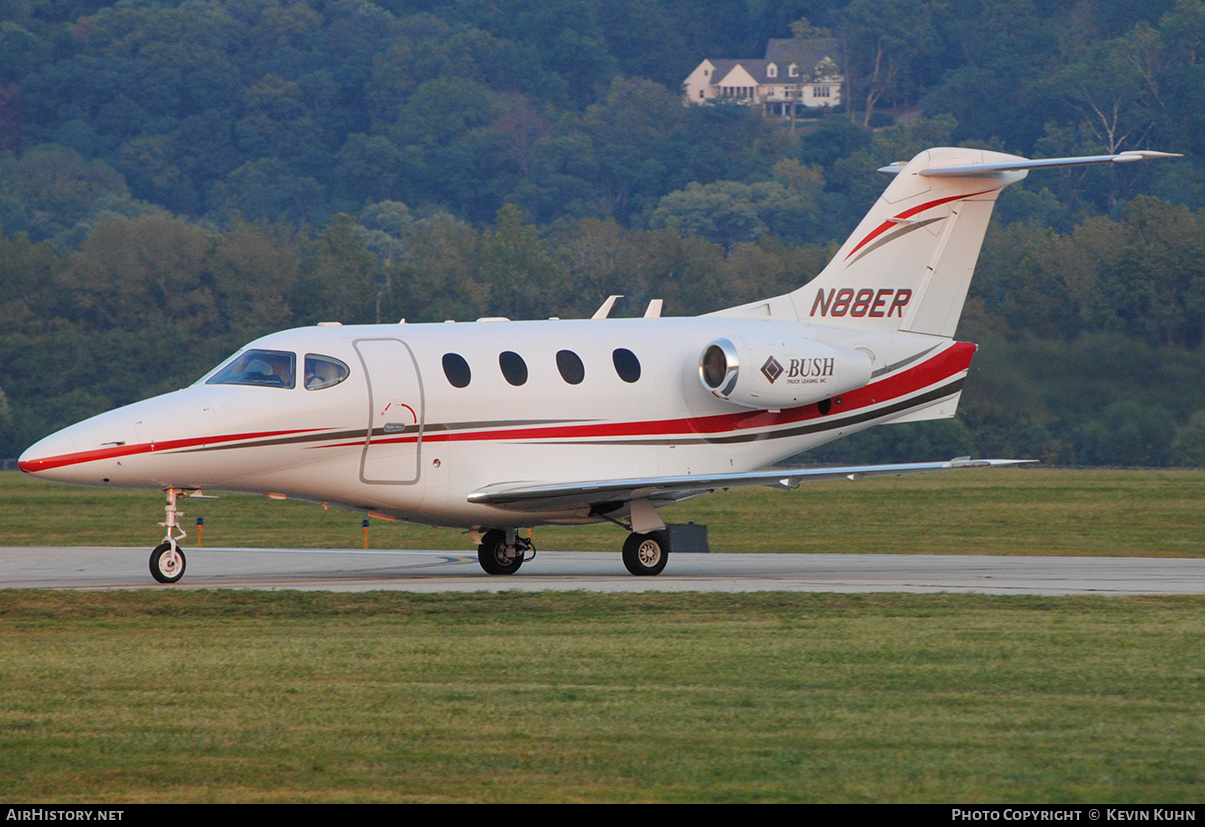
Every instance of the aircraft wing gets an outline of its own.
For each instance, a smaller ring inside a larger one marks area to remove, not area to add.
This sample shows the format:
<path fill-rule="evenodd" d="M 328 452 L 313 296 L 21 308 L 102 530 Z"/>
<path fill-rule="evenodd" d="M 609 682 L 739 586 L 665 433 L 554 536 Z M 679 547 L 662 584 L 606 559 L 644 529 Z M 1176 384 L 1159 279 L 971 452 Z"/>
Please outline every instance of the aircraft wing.
<path fill-rule="evenodd" d="M 971 459 L 963 457 L 944 462 L 937 462 L 792 469 L 776 469 L 744 473 L 637 478 L 559 483 L 526 482 L 522 481 L 496 483 L 476 490 L 467 497 L 469 502 L 523 511 L 536 511 L 590 507 L 597 513 L 605 513 L 633 500 L 647 500 L 658 507 L 712 491 L 737 487 L 760 486 L 794 489 L 804 482 L 846 478 L 856 480 L 866 477 L 932 473 L 942 471 L 1007 466 L 1036 462 L 1032 460 Z"/>

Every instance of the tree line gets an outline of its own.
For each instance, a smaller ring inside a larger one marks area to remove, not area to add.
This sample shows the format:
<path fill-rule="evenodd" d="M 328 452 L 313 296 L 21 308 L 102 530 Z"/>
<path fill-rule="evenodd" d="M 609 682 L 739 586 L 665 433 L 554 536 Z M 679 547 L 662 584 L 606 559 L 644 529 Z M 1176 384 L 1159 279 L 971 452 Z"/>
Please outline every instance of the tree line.
<path fill-rule="evenodd" d="M 652 298 L 665 298 L 667 314 L 696 314 L 795 288 L 816 273 L 887 183 L 872 170 L 933 145 L 966 144 L 1036 156 L 1156 148 L 1189 153 L 1180 162 L 1036 174 L 1001 197 L 959 335 L 981 343 L 958 421 L 882 429 L 817 453 L 817 459 L 911 459 L 951 452 L 1033 456 L 1061 463 L 1150 464 L 1205 463 L 1205 399 L 1201 399 L 1205 288 L 1200 269 L 1205 191 L 1197 144 L 1205 138 L 1205 4 L 1194 0 L 1063 4 L 1040 0 L 957 3 L 839 0 L 753 4 L 738 0 L 582 0 L 439 4 L 422 0 L 3 0 L 0 10 L 0 452 L 10 457 L 47 431 L 100 410 L 187 383 L 249 339 L 275 329 L 327 320 L 350 322 L 588 315 L 610 293 L 624 293 L 633 316 Z M 845 107 L 789 125 L 742 106 L 684 107 L 678 84 L 703 57 L 757 56 L 768 37 L 788 37 L 793 29 L 835 37 L 848 84 Z"/>

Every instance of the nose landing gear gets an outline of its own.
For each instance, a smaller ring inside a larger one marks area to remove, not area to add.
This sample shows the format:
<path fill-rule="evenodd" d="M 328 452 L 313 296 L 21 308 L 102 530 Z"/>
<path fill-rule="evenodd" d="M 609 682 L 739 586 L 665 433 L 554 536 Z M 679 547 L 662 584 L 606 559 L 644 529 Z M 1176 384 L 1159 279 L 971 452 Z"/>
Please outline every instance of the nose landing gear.
<path fill-rule="evenodd" d="M 169 488 L 166 492 L 165 521 L 158 524 L 166 529 L 164 541 L 151 552 L 149 563 L 150 573 L 155 580 L 165 584 L 178 582 L 184 574 L 186 563 L 185 557 L 177 542 L 188 535 L 179 525 L 178 520 L 185 513 L 178 510 L 176 503 L 179 495 L 189 496 L 183 489 Z"/>

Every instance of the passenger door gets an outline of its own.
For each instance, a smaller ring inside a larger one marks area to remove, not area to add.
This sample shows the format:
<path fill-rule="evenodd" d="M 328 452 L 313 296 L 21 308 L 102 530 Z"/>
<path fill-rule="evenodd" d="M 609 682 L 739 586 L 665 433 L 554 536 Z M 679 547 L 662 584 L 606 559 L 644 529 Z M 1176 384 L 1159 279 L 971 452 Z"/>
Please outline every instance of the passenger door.
<path fill-rule="evenodd" d="M 421 456 L 425 408 L 424 392 L 416 360 L 411 349 L 404 341 L 394 338 L 356 339 L 353 343 L 365 371 L 368 394 L 368 421 L 360 468 L 360 479 L 363 483 L 404 485 L 417 483 L 421 472 Z"/>

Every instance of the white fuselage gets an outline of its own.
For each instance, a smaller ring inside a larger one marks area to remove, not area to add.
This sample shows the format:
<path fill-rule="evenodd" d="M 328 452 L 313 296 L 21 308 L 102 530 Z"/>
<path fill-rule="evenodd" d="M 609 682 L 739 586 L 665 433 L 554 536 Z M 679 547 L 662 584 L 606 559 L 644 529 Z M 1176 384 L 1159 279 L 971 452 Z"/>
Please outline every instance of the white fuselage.
<path fill-rule="evenodd" d="M 86 485 L 165 489 L 165 537 L 150 556 L 151 575 L 161 583 L 177 582 L 185 571 L 177 498 L 216 489 L 299 498 L 417 522 L 479 530 L 478 563 L 490 575 L 514 574 L 535 547 L 514 530 L 543 524 L 612 521 L 631 530 L 623 546 L 623 565 L 635 576 L 661 573 L 675 541 L 656 509 L 702 493 L 744 485 L 797 486 L 801 481 L 932 472 L 1016 464 L 1008 460 L 969 460 L 814 469 L 756 469 L 877 424 L 953 417 L 975 346 L 953 340 L 996 197 L 1037 168 L 1122 163 L 1171 156 L 1149 151 L 1036 161 L 981 149 L 935 147 L 887 169 L 894 178 L 822 272 L 789 293 L 694 318 L 661 318 L 657 300 L 641 319 L 607 319 L 614 296 L 590 320 L 355 326 L 324 325 L 275 333 L 253 342 L 191 387 L 103 414 L 53 434 L 28 449 L 19 460 L 23 472 Z"/>
<path fill-rule="evenodd" d="M 212 383 L 217 369 L 190 387 L 102 414 L 45 438 L 21 456 L 21 469 L 44 477 L 86 485 L 217 490 L 278 494 L 377 513 L 426 524 L 479 528 L 596 521 L 588 508 L 512 511 L 469 502 L 468 495 L 488 485 L 533 481 L 550 482 L 747 472 L 872 425 L 928 412 L 923 418 L 953 415 L 973 347 L 946 338 L 774 321 L 701 316 L 694 318 L 618 319 L 310 327 L 271 334 L 243 348 L 296 354 L 298 366 L 311 354 L 345 363 L 347 378 L 322 390 L 307 389 L 300 375 L 292 388 Z M 778 409 L 735 404 L 709 391 L 700 379 L 700 356 L 713 339 L 744 336 L 785 341 L 777 355 L 783 382 L 814 383 L 825 401 Z M 791 343 L 820 342 L 866 355 L 874 376 L 862 387 L 829 395 L 822 375 L 793 378 Z M 459 355 L 469 367 L 468 383 L 456 388 L 444 364 L 447 354 Z M 511 383 L 499 363 L 505 351 L 521 356 L 523 371 L 510 356 Z M 638 363 L 638 379 L 629 363 L 614 353 L 628 350 Z"/>

